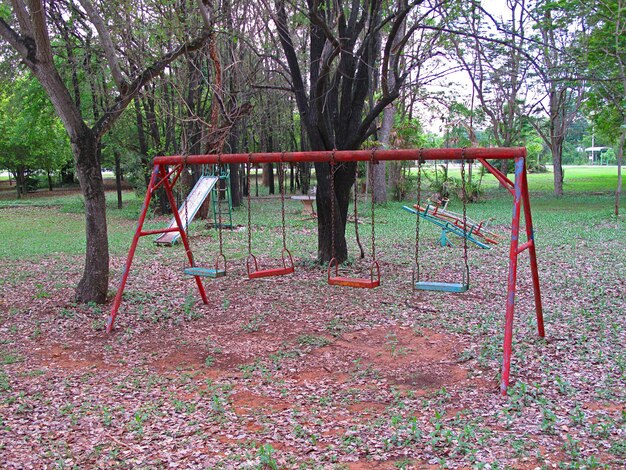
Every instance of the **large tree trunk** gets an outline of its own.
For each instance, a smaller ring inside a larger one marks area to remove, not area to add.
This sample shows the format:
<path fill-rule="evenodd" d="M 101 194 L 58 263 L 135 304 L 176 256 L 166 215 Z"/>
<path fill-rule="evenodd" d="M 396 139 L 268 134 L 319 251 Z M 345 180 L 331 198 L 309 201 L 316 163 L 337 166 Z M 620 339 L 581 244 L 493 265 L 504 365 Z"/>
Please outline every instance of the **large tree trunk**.
<path fill-rule="evenodd" d="M 373 186 L 372 190 L 375 203 L 383 203 L 387 201 L 386 168 L 386 162 L 381 162 L 380 164 L 374 165 L 370 165 L 368 169 L 373 170 Z M 391 133 L 393 127 L 395 116 L 395 106 L 392 102 L 384 109 L 381 127 L 379 134 L 380 149 L 384 149 L 389 148 Z"/>
<path fill-rule="evenodd" d="M 390 189 L 393 193 L 392 198 L 396 201 L 401 201 L 404 199 L 405 193 L 402 182 L 402 162 L 396 161 L 387 161 L 388 179 L 388 185 Z"/>
<path fill-rule="evenodd" d="M 242 203 L 242 190 L 240 184 L 240 164 L 229 164 L 230 176 L 230 181 L 231 199 L 233 207 L 239 207 Z"/>
<path fill-rule="evenodd" d="M 274 172 L 273 163 L 266 163 L 262 165 L 263 170 L 262 175 L 262 182 L 263 186 L 268 187 L 271 195 L 275 194 L 275 189 Z"/>
<path fill-rule="evenodd" d="M 84 197 L 86 221 L 86 254 L 84 272 L 76 290 L 76 301 L 81 302 L 91 302 L 102 303 L 106 302 L 109 274 L 109 261 L 105 195 L 100 162 L 98 158 L 98 152 L 99 140 L 90 129 L 85 128 L 76 141 L 71 143 L 76 163 L 77 174 Z"/>
<path fill-rule="evenodd" d="M 25 172 L 23 168 L 18 168 L 15 172 L 16 187 L 17 199 L 21 199 L 24 195 L 26 191 L 25 176 Z"/>
<path fill-rule="evenodd" d="M 359 2 L 352 2 L 352 11 L 348 13 L 333 1 L 321 10 L 317 2 L 307 2 L 311 21 L 308 25 L 309 56 L 302 68 L 291 36 L 285 0 L 277 0 L 274 20 L 278 37 L 288 64 L 292 87 L 301 119 L 300 124 L 305 128 L 311 150 L 325 151 L 335 148 L 341 150 L 357 149 L 375 132 L 375 121 L 386 106 L 399 96 L 402 83 L 397 58 L 401 51 L 390 53 L 396 37 L 402 36 L 399 26 L 413 6 L 400 9 L 388 25 L 391 31 L 383 48 L 385 52 L 382 60 L 378 61 L 381 35 L 380 21 L 383 4 L 375 1 L 367 7 L 359 7 Z M 337 165 L 333 195 L 329 179 L 330 165 L 326 163 L 315 163 L 318 186 L 316 197 L 318 213 L 318 262 L 325 263 L 334 255 L 338 262 L 343 262 L 347 257 L 345 230 L 350 191 L 354 181 L 355 162 Z M 373 87 L 371 70 L 377 66 L 381 61 L 382 95 L 367 108 L 366 101 Z M 390 86 L 387 81 L 388 70 L 396 76 L 395 86 Z M 308 71 L 308 80 L 304 78 L 303 71 Z M 333 200 L 335 206 L 333 223 Z"/>
<path fill-rule="evenodd" d="M 379 164 L 373 165 L 368 165 L 368 170 L 373 172 L 372 178 L 373 182 L 373 188 L 369 189 L 373 191 L 374 201 L 377 204 L 381 204 L 387 202 L 386 174 L 386 162 L 380 162 Z"/>
<path fill-rule="evenodd" d="M 330 167 L 328 163 L 314 163 L 318 182 L 316 197 L 318 220 L 318 262 L 323 263 L 330 261 L 334 257 L 340 264 L 348 258 L 347 245 L 345 237 L 345 231 L 350 195 L 350 190 L 354 182 L 355 162 L 336 165 L 334 188 L 335 192 L 334 229 L 334 253 L 333 249 L 333 216 L 331 194 Z"/>
<path fill-rule="evenodd" d="M 563 186 L 564 176 L 562 164 L 562 147 L 563 139 L 559 138 L 559 136 L 552 136 L 552 143 L 551 147 L 554 177 L 554 194 L 557 196 L 563 196 Z"/>

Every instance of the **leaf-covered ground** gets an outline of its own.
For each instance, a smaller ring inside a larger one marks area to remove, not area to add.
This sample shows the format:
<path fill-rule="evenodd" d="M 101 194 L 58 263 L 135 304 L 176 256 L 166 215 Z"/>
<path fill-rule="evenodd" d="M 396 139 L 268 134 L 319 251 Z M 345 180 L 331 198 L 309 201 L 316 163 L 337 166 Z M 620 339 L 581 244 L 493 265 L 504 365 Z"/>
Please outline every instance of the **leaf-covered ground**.
<path fill-rule="evenodd" d="M 472 289 L 464 294 L 418 293 L 411 290 L 413 225 L 397 205 L 379 210 L 377 236 L 383 279 L 380 289 L 362 290 L 327 286 L 325 270 L 311 263 L 315 247 L 315 222 L 298 219 L 298 204 L 291 206 L 289 234 L 298 272 L 288 277 L 249 281 L 244 275 L 246 228 L 225 235 L 229 269 L 227 278 L 205 282 L 210 304 L 201 304 L 193 280 L 181 276 L 184 252 L 180 247 L 157 248 L 142 240 L 113 335 L 107 336 L 102 329 L 110 306 L 82 306 L 70 302 L 81 272 L 82 256 L 54 252 L 36 259 L 0 259 L 0 460 L 2 468 L 273 468 L 623 468 L 626 457 L 626 246 L 625 225 L 603 214 L 580 217 L 560 206 L 538 201 L 535 212 L 547 339 L 538 340 L 527 255 L 522 254 L 516 308 L 512 385 L 507 398 L 498 393 L 508 253 L 506 242 L 490 251 L 471 249 Z M 454 280 L 460 271 L 460 248 L 437 248 L 435 231 L 423 237 L 421 254 L 427 274 L 438 280 Z M 268 216 L 256 216 L 255 239 L 263 266 L 272 266 L 275 251 L 260 234 L 280 241 L 280 229 L 264 223 L 276 213 L 276 203 L 266 203 Z M 215 252 L 216 233 L 198 228 L 191 237 L 199 259 L 208 260 Z M 505 233 L 511 202 L 503 199 L 475 210 L 500 214 L 495 226 Z M 126 254 L 117 252 L 112 258 L 112 287 L 118 282 Z M 359 260 L 345 270 L 363 270 L 369 263 Z M 28 218 L 28 209 L 11 209 L 12 216 Z M 367 249 L 369 224 L 361 228 Z M 119 222 L 127 232 L 133 221 Z"/>

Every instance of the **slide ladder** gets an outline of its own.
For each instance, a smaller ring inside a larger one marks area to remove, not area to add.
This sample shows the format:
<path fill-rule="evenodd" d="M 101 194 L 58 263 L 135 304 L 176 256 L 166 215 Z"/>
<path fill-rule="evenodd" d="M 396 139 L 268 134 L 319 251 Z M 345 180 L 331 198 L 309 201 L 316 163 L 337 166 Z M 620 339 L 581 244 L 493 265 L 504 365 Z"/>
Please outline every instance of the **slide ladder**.
<path fill-rule="evenodd" d="M 220 182 L 213 187 L 212 194 L 213 218 L 213 227 L 218 228 L 221 220 L 222 228 L 233 229 L 232 214 L 232 197 L 230 191 L 230 173 L 227 168 L 226 170 L 222 169 L 219 173 L 219 178 Z"/>

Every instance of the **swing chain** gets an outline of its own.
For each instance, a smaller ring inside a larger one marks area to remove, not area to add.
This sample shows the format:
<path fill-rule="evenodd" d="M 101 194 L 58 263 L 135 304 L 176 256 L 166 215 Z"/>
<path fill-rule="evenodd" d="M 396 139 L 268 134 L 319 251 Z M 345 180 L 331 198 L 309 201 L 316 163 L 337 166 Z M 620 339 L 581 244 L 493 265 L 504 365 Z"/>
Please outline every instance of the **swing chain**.
<path fill-rule="evenodd" d="M 185 227 L 184 230 L 187 237 L 189 236 L 189 232 L 190 226 L 189 227 L 188 206 L 188 195 L 184 194 L 185 189 L 184 182 L 184 178 L 181 178 L 183 184 L 180 186 L 181 190 L 181 197 L 184 198 Z M 187 172 L 187 166 L 188 154 L 185 152 L 184 156 L 183 167 L 181 171 L 181 177 L 183 172 Z M 191 266 L 195 268 L 195 261 L 191 252 L 188 248 L 187 255 L 192 258 Z M 179 218 L 180 216 L 180 210 L 179 212 Z"/>
<path fill-rule="evenodd" d="M 354 215 L 355 235 L 356 241 L 360 251 L 360 256 L 362 260 L 365 255 L 360 239 L 358 227 L 358 161 L 355 164 L 355 172 L 354 195 Z"/>
<path fill-rule="evenodd" d="M 463 228 L 465 235 L 463 238 L 463 255 L 465 270 L 463 277 L 465 282 L 469 284 L 469 266 L 468 262 L 467 225 L 467 197 L 465 167 L 465 153 L 466 149 L 464 147 L 462 150 L 461 177 L 462 189 L 462 205 L 463 213 L 462 211 Z"/>
<path fill-rule="evenodd" d="M 371 153 L 371 159 L 369 171 L 369 180 L 371 200 L 371 245 L 372 261 L 376 261 L 375 240 L 375 216 L 374 205 L 375 201 L 374 188 L 374 165 L 376 164 L 375 155 L 377 150 L 378 149 L 374 148 Z"/>
<path fill-rule="evenodd" d="M 335 183 L 334 181 L 336 168 L 336 164 L 335 157 L 336 149 L 334 148 L 331 155 L 330 170 L 329 176 L 330 178 L 330 184 L 331 212 L 331 259 L 335 259 L 335 234 L 336 230 L 335 223 L 336 214 L 335 213 Z"/>
<path fill-rule="evenodd" d="M 248 160 L 246 165 L 247 181 L 248 190 L 247 193 L 247 202 L 248 224 L 248 252 L 250 256 L 252 253 L 251 246 L 252 238 L 251 211 L 251 201 L 250 178 L 252 153 L 248 153 Z"/>
<path fill-rule="evenodd" d="M 186 189 L 183 183 L 181 187 L 181 195 L 184 199 L 185 224 L 185 229 L 184 229 L 187 235 L 189 235 L 189 231 L 188 208 L 188 195 L 184 195 L 184 192 Z M 184 159 L 183 170 L 186 175 L 187 167 L 187 162 L 188 156 L 189 155 L 185 154 Z M 184 179 L 183 182 L 184 183 Z"/>
<path fill-rule="evenodd" d="M 281 209 L 282 225 L 282 229 L 283 249 L 287 251 L 286 238 L 285 211 L 285 173 L 284 162 L 285 154 L 284 150 L 281 154 L 281 160 L 279 164 L 279 181 L 281 200 Z"/>
<path fill-rule="evenodd" d="M 419 253 L 420 231 L 420 213 L 419 215 L 421 204 L 421 184 L 422 166 L 423 162 L 422 157 L 422 150 L 420 147 L 418 157 L 418 163 L 417 186 L 417 200 L 416 221 L 415 244 L 415 259 L 416 269 L 419 277 Z"/>
<path fill-rule="evenodd" d="M 219 153 L 217 157 L 217 183 L 218 191 L 216 191 L 216 196 L 218 200 L 218 228 L 219 250 L 219 255 L 223 257 L 223 244 L 222 223 L 221 200 L 221 182 L 220 178 L 221 172 L 221 153 Z"/>

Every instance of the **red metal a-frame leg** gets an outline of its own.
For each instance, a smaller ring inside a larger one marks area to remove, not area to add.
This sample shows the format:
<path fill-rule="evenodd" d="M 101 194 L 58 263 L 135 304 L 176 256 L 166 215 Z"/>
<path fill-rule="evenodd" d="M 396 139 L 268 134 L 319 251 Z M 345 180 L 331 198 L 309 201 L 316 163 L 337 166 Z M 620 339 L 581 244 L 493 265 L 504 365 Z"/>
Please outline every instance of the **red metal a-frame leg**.
<path fill-rule="evenodd" d="M 107 323 L 106 328 L 107 333 L 111 333 L 115 319 L 121 303 L 123 293 L 129 274 L 134 256 L 138 243 L 140 237 L 150 235 L 175 231 L 179 232 L 190 264 L 193 268 L 194 264 L 193 255 L 190 248 L 186 232 L 183 227 L 173 193 L 172 188 L 180 176 L 183 166 L 179 165 L 169 172 L 165 166 L 157 164 L 155 166 L 147 189 L 145 198 L 134 236 L 129 251 L 123 272 Z M 158 230 L 143 230 L 143 227 L 153 192 L 161 185 L 163 186 L 178 227 Z M 200 276 L 194 276 L 199 292 L 204 303 L 209 303 Z M 174 175 L 173 181 L 170 183 L 170 176 Z"/>
<path fill-rule="evenodd" d="M 518 257 L 521 252 L 528 249 L 530 256 L 530 263 L 536 309 L 538 333 L 540 337 L 545 337 L 536 253 L 528 187 L 525 157 L 516 157 L 515 162 L 515 181 L 513 189 L 514 203 L 513 207 L 512 226 L 509 260 L 508 285 L 506 307 L 504 344 L 503 349 L 503 356 L 502 373 L 500 389 L 502 394 L 506 395 L 510 377 L 510 367 L 512 352 L 513 325 Z M 527 239 L 525 243 L 519 245 L 520 222 L 521 208 L 523 204 Z"/>

